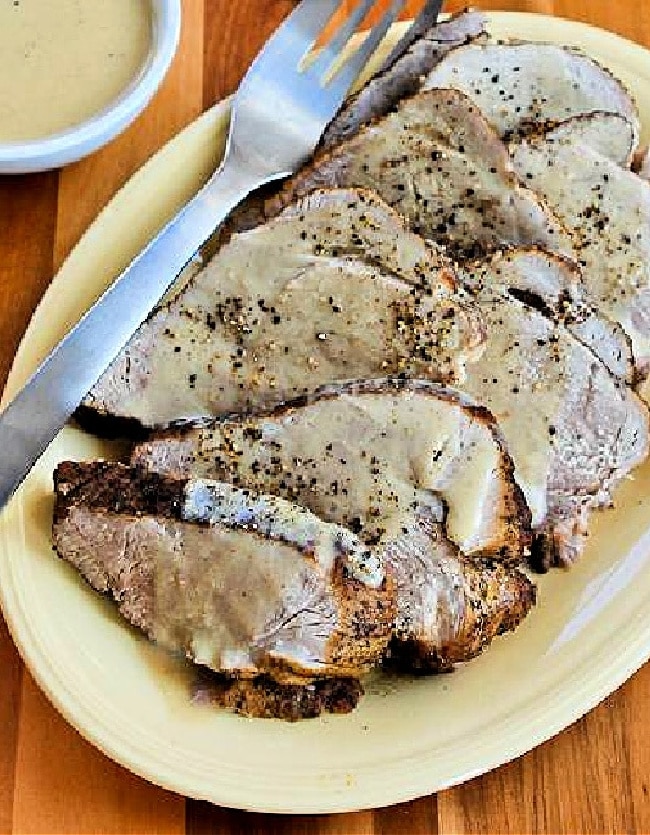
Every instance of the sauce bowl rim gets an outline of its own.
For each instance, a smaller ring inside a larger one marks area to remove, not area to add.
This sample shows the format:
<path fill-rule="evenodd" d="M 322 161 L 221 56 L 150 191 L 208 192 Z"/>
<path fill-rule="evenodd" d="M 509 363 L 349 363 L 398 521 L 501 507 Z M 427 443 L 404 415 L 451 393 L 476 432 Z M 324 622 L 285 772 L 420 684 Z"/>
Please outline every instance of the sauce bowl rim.
<path fill-rule="evenodd" d="M 129 126 L 144 109 L 160 86 L 167 73 L 178 48 L 181 26 L 181 0 L 148 0 L 152 13 L 152 31 L 150 48 L 145 62 L 126 88 L 108 105 L 89 118 L 68 129 L 52 134 L 41 139 L 0 142 L 0 174 L 11 174 L 37 172 L 60 167 L 79 160 L 106 144 Z"/>

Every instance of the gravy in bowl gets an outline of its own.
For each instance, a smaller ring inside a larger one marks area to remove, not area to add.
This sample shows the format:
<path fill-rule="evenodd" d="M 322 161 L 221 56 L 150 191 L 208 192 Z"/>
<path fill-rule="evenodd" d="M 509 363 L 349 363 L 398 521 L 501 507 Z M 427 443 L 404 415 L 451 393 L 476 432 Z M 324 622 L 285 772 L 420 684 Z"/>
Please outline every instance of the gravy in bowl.
<path fill-rule="evenodd" d="M 0 0 L 0 143 L 39 140 L 73 127 L 91 117 L 113 102 L 128 86 L 144 64 L 152 43 L 151 3 L 144 0 Z"/>

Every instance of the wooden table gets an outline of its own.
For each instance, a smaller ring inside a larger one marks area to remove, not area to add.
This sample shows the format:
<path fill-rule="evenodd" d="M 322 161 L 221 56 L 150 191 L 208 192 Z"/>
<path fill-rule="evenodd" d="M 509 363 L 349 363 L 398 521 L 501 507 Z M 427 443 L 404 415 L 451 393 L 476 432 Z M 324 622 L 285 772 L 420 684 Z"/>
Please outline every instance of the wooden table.
<path fill-rule="evenodd" d="M 84 741 L 52 708 L 24 668 L 0 620 L 0 832 L 29 833 L 267 833 L 414 835 L 421 833 L 650 832 L 650 746 L 645 742 L 650 731 L 650 664 L 597 709 L 560 736 L 512 764 L 461 787 L 399 807 L 333 817 L 273 817 L 236 812 L 185 799 L 152 786 L 111 762 Z M 152 105 L 126 134 L 86 161 L 59 172 L 0 180 L 0 382 L 4 382 L 17 346 L 33 310 L 53 274 L 95 215 L 132 173 L 165 142 L 218 99 L 231 92 L 265 38 L 292 6 L 291 0 L 184 0 L 183 38 L 174 66 Z M 541 12 L 588 21 L 650 46 L 650 0 L 498 0 L 477 6 Z"/>

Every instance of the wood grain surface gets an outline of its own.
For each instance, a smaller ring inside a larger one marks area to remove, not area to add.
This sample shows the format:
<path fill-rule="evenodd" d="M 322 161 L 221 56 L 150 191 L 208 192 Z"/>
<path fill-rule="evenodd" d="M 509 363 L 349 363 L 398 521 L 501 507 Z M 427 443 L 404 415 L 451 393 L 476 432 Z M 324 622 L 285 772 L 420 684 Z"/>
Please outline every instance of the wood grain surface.
<path fill-rule="evenodd" d="M 226 835 L 428 835 L 435 833 L 650 833 L 650 719 L 650 664 L 592 713 L 555 739 L 517 761 L 466 785 L 402 806 L 348 815 L 303 817 L 263 816 L 217 808 L 160 790 L 120 768 L 85 742 L 52 708 L 23 667 L 4 624 L 0 620 L 0 833 L 222 833 Z M 0 179 L 0 383 L 4 383 L 13 355 L 33 310 L 52 275 L 93 218 L 114 193 L 149 156 L 201 112 L 235 88 L 243 72 L 268 35 L 293 5 L 290 0 L 184 0 L 182 42 L 177 58 L 158 96 L 127 133 L 91 158 L 57 173 Z M 650 0 L 500 0 L 476 3 L 481 7 L 540 12 L 586 21 L 650 46 Z M 464 4 L 455 0 L 447 8 L 456 10 Z M 411 13 L 421 2 L 410 2 Z"/>

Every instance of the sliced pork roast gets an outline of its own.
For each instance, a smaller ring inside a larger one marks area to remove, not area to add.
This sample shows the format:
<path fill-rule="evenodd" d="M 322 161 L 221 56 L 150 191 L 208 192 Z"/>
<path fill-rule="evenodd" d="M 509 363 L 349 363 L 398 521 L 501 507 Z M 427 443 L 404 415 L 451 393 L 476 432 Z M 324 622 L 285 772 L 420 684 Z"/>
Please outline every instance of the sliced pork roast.
<path fill-rule="evenodd" d="M 313 162 L 287 181 L 279 194 L 267 200 L 256 222 L 275 216 L 289 203 L 317 188 L 355 187 L 373 190 L 405 217 L 414 231 L 449 248 L 457 256 L 466 256 L 505 245 L 541 245 L 552 251 L 573 254 L 572 242 L 562 226 L 535 193 L 524 187 L 515 173 L 506 148 L 480 112 L 465 95 L 457 91 L 431 90 L 402 101 L 396 110 L 326 153 L 317 154 Z"/>
<path fill-rule="evenodd" d="M 355 135 L 361 127 L 386 115 L 403 99 L 415 93 L 420 89 L 424 77 L 428 75 L 438 62 L 453 49 L 473 41 L 486 34 L 487 19 L 481 11 L 467 10 L 437 23 L 438 11 L 423 17 L 419 26 L 410 27 L 403 41 L 399 43 L 379 71 L 344 107 L 328 127 L 321 142 L 321 148 L 329 148 Z"/>
<path fill-rule="evenodd" d="M 371 550 L 349 530 L 318 520 L 314 515 L 286 501 L 202 479 L 178 480 L 140 472 L 118 464 L 66 462 L 57 468 L 54 540 L 58 554 L 73 565 L 96 590 L 113 595 L 123 616 L 161 645 L 229 678 L 198 683 L 199 695 L 249 715 L 296 719 L 328 712 L 350 712 L 362 693 L 356 679 L 378 659 L 392 629 L 391 661 L 412 670 L 438 671 L 476 656 L 498 635 L 517 627 L 535 602 L 535 588 L 522 573 L 494 563 L 461 561 L 441 540 L 440 525 L 427 511 Z"/>
<path fill-rule="evenodd" d="M 634 356 L 642 376 L 646 374 L 650 356 L 650 184 L 632 172 L 624 169 L 584 144 L 556 138 L 552 132 L 545 138 L 538 138 L 513 146 L 512 154 L 517 169 L 535 189 L 544 195 L 558 215 L 574 234 L 580 262 L 584 267 L 585 284 L 595 303 L 603 312 L 622 326 L 631 338 Z"/>
<path fill-rule="evenodd" d="M 488 555 L 518 561 L 529 541 L 529 512 L 512 475 L 512 464 L 491 416 L 484 410 L 471 405 L 460 396 L 431 382 L 401 380 L 379 380 L 325 387 L 306 403 L 287 404 L 268 414 L 207 421 L 160 433 L 135 448 L 132 462 L 135 466 L 171 475 L 216 478 L 240 487 L 278 495 L 307 507 L 323 519 L 347 526 L 371 544 L 376 542 L 399 521 L 410 518 L 421 507 L 430 507 L 439 493 L 448 508 L 445 524 L 448 536 L 466 556 Z"/>
<path fill-rule="evenodd" d="M 318 386 L 338 380 L 399 374 L 452 381 L 462 378 L 464 363 L 480 349 L 483 337 L 480 319 L 458 292 L 455 277 L 443 256 L 405 228 L 402 220 L 377 197 L 355 191 L 317 192 L 289 208 L 271 223 L 233 238 L 171 302 L 157 309 L 103 375 L 84 401 L 85 411 L 134 419 L 145 426 L 163 425 L 178 419 L 264 408 L 314 391 Z"/>
<path fill-rule="evenodd" d="M 337 520 L 353 530 L 380 554 L 397 586 L 397 620 L 390 655 L 400 667 L 425 671 L 439 670 L 477 655 L 498 634 L 516 628 L 534 603 L 534 588 L 523 574 L 493 562 L 477 559 L 476 554 L 489 553 L 497 559 L 520 560 L 528 540 L 528 515 L 492 423 L 484 411 L 464 405 L 458 396 L 430 384 L 381 381 L 326 389 L 312 404 L 285 407 L 271 415 L 206 422 L 160 433 L 136 448 L 131 462 L 141 471 L 227 480 L 242 487 L 276 493 L 307 507 L 324 519 Z"/>
<path fill-rule="evenodd" d="M 505 139 L 546 125 L 561 122 L 573 116 L 605 110 L 619 114 L 633 126 L 635 148 L 639 139 L 639 118 L 635 103 L 621 82 L 594 60 L 575 48 L 552 44 L 519 42 L 505 43 L 469 44 L 451 52 L 432 70 L 423 88 L 455 88 L 467 94 Z"/>
<path fill-rule="evenodd" d="M 561 304 L 554 310 L 550 291 L 543 299 L 522 287 L 550 287 L 564 269 L 570 273 L 564 285 L 571 283 L 572 266 L 549 254 L 538 252 L 513 252 L 467 268 L 468 280 L 486 324 L 487 339 L 484 354 L 469 366 L 462 389 L 494 413 L 513 459 L 516 476 L 531 509 L 534 529 L 539 535 L 536 544 L 536 564 L 544 567 L 554 562 L 569 563 L 582 551 L 590 510 L 610 502 L 612 490 L 648 454 L 648 416 L 646 407 L 619 377 L 612 373 L 586 341 L 577 339 L 569 328 L 575 327 L 574 314 Z M 597 345 L 613 366 L 621 347 L 620 334 L 603 325 Z M 590 333 L 596 332 L 592 315 Z"/>
<path fill-rule="evenodd" d="M 75 566 L 94 589 L 112 594 L 122 615 L 156 642 L 218 672 L 250 678 L 264 673 L 289 684 L 295 677 L 354 676 L 380 659 L 395 619 L 394 592 L 380 561 L 357 536 L 281 499 L 200 480 L 179 481 L 131 471 L 122 465 L 97 462 L 88 464 L 62 463 L 55 472 L 56 501 L 53 543 L 59 555 Z"/>

